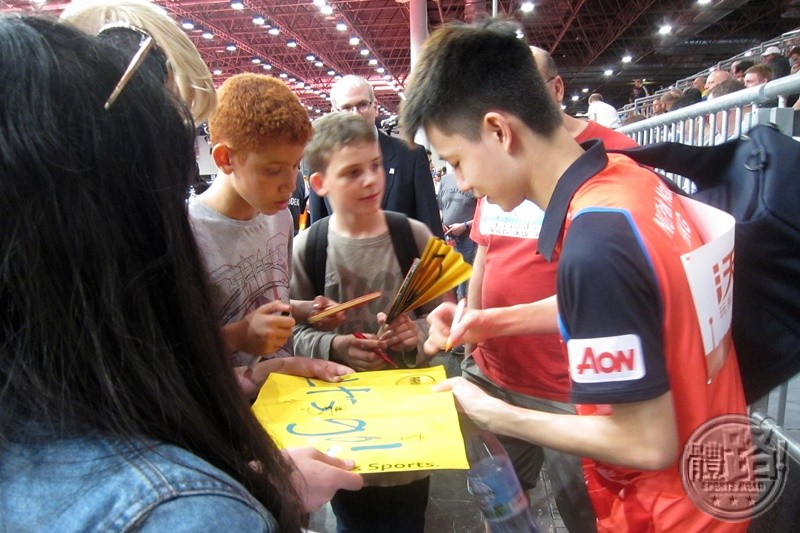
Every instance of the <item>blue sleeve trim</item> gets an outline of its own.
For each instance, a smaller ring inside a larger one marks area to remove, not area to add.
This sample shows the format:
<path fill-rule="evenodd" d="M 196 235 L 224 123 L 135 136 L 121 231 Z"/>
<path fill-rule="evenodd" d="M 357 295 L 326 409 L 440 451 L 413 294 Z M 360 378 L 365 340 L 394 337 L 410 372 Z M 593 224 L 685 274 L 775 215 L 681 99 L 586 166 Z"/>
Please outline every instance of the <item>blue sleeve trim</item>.
<path fill-rule="evenodd" d="M 663 314 L 660 286 L 651 256 L 630 212 L 626 210 L 596 207 L 580 211 L 573 219 L 562 248 L 558 276 L 559 327 L 565 341 L 575 340 L 602 350 L 602 339 L 612 339 L 628 335 L 637 337 L 640 341 L 642 375 L 621 379 L 617 376 L 596 374 L 577 383 L 572 375 L 572 394 L 574 403 L 624 403 L 655 398 L 670 390 L 664 357 Z"/>

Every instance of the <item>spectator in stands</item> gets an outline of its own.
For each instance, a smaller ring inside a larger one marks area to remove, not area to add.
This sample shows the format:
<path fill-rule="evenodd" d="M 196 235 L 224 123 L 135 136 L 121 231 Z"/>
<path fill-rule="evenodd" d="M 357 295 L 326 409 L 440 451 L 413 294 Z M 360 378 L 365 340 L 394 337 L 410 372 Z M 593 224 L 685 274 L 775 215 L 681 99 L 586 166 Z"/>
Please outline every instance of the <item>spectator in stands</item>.
<path fill-rule="evenodd" d="M 716 85 L 712 90 L 710 96 L 715 98 L 736 92 L 745 88 L 745 85 L 741 81 L 733 79 L 729 79 Z"/>
<path fill-rule="evenodd" d="M 756 63 L 750 60 L 739 60 L 732 63 L 730 68 L 730 72 L 733 78 L 743 83 L 744 81 L 744 76 L 746 71 Z"/>
<path fill-rule="evenodd" d="M 687 107 L 694 104 L 702 101 L 702 94 L 700 90 L 694 87 L 687 87 L 683 92 L 679 98 L 675 101 L 672 107 L 673 111 L 683 107 Z"/>
<path fill-rule="evenodd" d="M 633 113 L 628 116 L 624 121 L 623 120 L 621 126 L 626 126 L 634 123 L 642 121 L 647 119 L 647 117 L 639 113 Z"/>
<path fill-rule="evenodd" d="M 692 87 L 698 90 L 701 93 L 701 97 L 706 83 L 706 77 L 702 76 L 699 76 L 693 80 L 691 86 Z"/>
<path fill-rule="evenodd" d="M 773 74 L 772 79 L 777 79 L 789 75 L 791 68 L 788 58 L 783 55 L 780 49 L 776 46 L 769 46 L 762 54 L 763 62 L 771 67 Z"/>
<path fill-rule="evenodd" d="M 794 74 L 800 70 L 800 46 L 796 46 L 791 49 L 789 53 L 790 67 L 790 74 Z"/>
<path fill-rule="evenodd" d="M 682 95 L 673 103 L 672 112 L 682 108 L 687 107 L 703 101 L 701 91 L 693 87 L 689 87 L 684 90 Z M 700 123 L 703 119 L 699 117 L 695 120 L 690 118 L 685 120 L 683 126 L 682 138 L 675 139 L 683 142 L 684 140 L 692 144 L 694 139 L 696 138 L 695 134 L 700 132 Z"/>
<path fill-rule="evenodd" d="M 715 145 L 720 143 L 737 137 L 741 133 L 745 133 L 749 128 L 750 121 L 749 114 L 752 106 L 746 106 L 742 108 L 741 121 L 741 126 L 737 131 L 736 108 L 719 111 L 716 115 L 716 128 L 714 140 Z M 709 100 L 739 91 L 745 88 L 743 83 L 734 79 L 730 79 L 716 85 L 709 95 Z"/>
<path fill-rule="evenodd" d="M 633 83 L 633 87 L 631 91 L 631 95 L 629 100 L 632 104 L 636 99 L 643 98 L 649 96 L 649 93 L 644 85 L 642 79 L 635 79 Z"/>
<path fill-rule="evenodd" d="M 666 109 L 664 104 L 661 98 L 658 98 L 653 101 L 651 109 L 651 116 L 657 116 L 665 113 Z"/>
<path fill-rule="evenodd" d="M 774 79 L 773 69 L 768 65 L 762 63 L 749 68 L 745 73 L 743 82 L 744 82 L 745 87 L 749 88 L 764 84 Z"/>
<path fill-rule="evenodd" d="M 674 104 L 681 95 L 681 92 L 677 90 L 671 90 L 661 96 L 660 100 L 664 107 L 664 112 L 668 112 L 673 109 Z"/>
<path fill-rule="evenodd" d="M 731 75 L 730 72 L 723 70 L 716 70 L 711 72 L 707 78 L 704 90 L 707 99 L 708 99 L 713 88 L 720 83 L 731 79 Z"/>
<path fill-rule="evenodd" d="M 614 129 L 620 126 L 619 116 L 617 110 L 612 106 L 604 102 L 601 94 L 594 93 L 589 96 L 588 118 L 606 127 Z"/>

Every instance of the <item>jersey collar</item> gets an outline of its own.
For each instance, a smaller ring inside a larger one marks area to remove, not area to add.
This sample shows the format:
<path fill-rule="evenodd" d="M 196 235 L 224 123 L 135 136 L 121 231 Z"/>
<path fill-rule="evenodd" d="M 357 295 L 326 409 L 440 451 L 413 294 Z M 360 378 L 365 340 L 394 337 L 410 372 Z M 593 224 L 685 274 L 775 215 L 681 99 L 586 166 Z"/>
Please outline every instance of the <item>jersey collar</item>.
<path fill-rule="evenodd" d="M 547 206 L 538 241 L 538 250 L 549 263 L 552 257 L 564 224 L 568 208 L 574 194 L 586 181 L 606 167 L 608 162 L 608 157 L 602 142 L 598 139 L 594 139 L 581 144 L 585 151 L 578 159 L 574 161 L 561 177 L 556 185 L 554 192 Z"/>

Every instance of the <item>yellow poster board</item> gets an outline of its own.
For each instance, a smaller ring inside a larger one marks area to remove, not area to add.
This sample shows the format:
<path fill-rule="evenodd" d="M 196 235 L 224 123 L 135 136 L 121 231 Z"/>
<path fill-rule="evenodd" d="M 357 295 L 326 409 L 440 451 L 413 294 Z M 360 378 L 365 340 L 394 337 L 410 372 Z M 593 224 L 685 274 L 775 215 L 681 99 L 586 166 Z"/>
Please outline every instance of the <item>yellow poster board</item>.
<path fill-rule="evenodd" d="M 269 377 L 253 406 L 254 414 L 281 448 L 309 446 L 334 456 L 356 461 L 355 471 L 366 473 L 443 469 L 467 469 L 468 465 L 453 396 L 448 392 L 433 392 L 431 384 L 447 379 L 443 366 L 433 368 L 388 370 L 350 374 L 338 383 L 273 373 Z"/>

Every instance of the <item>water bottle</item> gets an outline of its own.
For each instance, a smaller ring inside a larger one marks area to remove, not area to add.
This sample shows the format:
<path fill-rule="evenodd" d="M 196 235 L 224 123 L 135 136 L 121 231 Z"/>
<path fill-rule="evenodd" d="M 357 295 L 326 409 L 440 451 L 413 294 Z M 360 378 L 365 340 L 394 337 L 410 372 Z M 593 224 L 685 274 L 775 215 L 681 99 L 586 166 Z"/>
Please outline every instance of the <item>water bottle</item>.
<path fill-rule="evenodd" d="M 530 510 L 528 501 L 522 489 L 509 457 L 501 444 L 491 432 L 481 431 L 467 439 L 467 455 L 471 466 L 467 478 L 467 490 L 474 496 L 492 533 L 539 533 L 539 529 Z"/>

